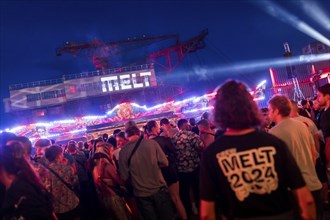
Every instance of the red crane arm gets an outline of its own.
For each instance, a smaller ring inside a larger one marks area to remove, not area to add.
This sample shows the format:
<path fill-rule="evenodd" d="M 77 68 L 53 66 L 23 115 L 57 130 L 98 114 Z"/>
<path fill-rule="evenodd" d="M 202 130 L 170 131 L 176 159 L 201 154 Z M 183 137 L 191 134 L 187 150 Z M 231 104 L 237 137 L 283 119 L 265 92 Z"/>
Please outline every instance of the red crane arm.
<path fill-rule="evenodd" d="M 179 42 L 176 44 L 172 46 L 158 51 L 149 55 L 149 62 L 152 62 L 165 69 L 167 73 L 169 73 L 173 71 L 176 67 L 188 53 L 192 53 L 195 52 L 200 49 L 204 48 L 205 46 L 204 38 L 208 35 L 208 29 L 201 31 L 202 32 L 198 35 L 188 40 L 181 43 Z M 160 61 L 156 60 L 157 58 L 161 58 L 163 57 L 167 58 L 165 60 L 166 64 L 165 64 Z"/>

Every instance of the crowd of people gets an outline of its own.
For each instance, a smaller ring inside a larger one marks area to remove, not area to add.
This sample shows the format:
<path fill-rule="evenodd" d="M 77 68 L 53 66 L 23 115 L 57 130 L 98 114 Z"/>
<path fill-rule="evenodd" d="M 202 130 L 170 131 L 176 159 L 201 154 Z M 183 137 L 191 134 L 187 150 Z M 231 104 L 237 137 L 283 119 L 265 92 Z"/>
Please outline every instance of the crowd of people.
<path fill-rule="evenodd" d="M 54 140 L 40 139 L 33 146 L 28 138 L 6 132 L 0 133 L 0 219 L 57 219 L 62 220 L 94 219 L 127 220 L 131 219 L 154 220 L 190 219 L 195 215 L 202 219 L 244 219 L 248 220 L 307 219 L 324 219 L 324 211 L 328 206 L 328 178 L 330 167 L 330 83 L 318 88 L 318 96 L 311 101 L 302 100 L 299 104 L 282 95 L 276 95 L 269 100 L 268 108 L 259 109 L 245 85 L 241 82 L 229 80 L 216 90 L 214 112 L 206 112 L 199 118 L 179 119 L 174 123 L 165 117 L 158 122 L 150 119 L 142 129 L 133 121 L 128 121 L 123 130 L 116 129 L 112 134 L 105 134 L 101 137 L 83 142 L 70 141 L 65 145 L 59 145 Z"/>

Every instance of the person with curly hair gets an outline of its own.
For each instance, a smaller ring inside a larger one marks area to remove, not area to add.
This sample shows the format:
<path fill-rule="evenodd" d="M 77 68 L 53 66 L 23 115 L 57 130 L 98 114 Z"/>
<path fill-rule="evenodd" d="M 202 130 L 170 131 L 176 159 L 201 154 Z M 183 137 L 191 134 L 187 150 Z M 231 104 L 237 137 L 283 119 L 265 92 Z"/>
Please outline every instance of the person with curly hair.
<path fill-rule="evenodd" d="M 262 115 L 247 88 L 243 83 L 232 80 L 225 83 L 216 90 L 214 114 L 216 123 L 221 127 L 225 127 L 227 131 L 204 150 L 200 167 L 200 177 L 201 219 L 214 219 L 222 215 L 229 219 L 261 219 L 265 220 L 286 219 L 295 219 L 290 197 L 291 193 L 288 188 L 295 194 L 301 209 L 301 215 L 303 219 L 315 219 L 315 205 L 312 196 L 307 187 L 295 160 L 284 142 L 260 129 L 262 122 Z"/>

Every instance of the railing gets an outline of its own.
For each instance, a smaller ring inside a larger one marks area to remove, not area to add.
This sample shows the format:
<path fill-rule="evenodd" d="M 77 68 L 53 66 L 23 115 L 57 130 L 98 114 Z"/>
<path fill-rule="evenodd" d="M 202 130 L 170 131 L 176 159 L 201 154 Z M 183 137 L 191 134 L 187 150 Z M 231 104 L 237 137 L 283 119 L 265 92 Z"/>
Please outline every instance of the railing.
<path fill-rule="evenodd" d="M 44 80 L 40 81 L 24 83 L 14 84 L 9 86 L 9 90 L 16 90 L 40 86 L 45 86 L 63 83 L 64 80 L 68 80 L 98 76 L 117 73 L 127 72 L 132 71 L 149 69 L 153 68 L 153 64 L 151 63 L 152 64 L 147 64 L 132 66 L 125 67 L 115 68 L 104 70 L 100 70 L 89 72 L 85 72 L 76 74 L 64 75 L 63 78 L 59 79 Z"/>
<path fill-rule="evenodd" d="M 9 90 L 17 90 L 21 89 L 34 87 L 39 86 L 45 86 L 57 84 L 63 83 L 63 79 L 52 79 L 50 80 L 46 80 L 31 82 L 26 83 L 14 84 L 9 86 Z"/>
<path fill-rule="evenodd" d="M 102 76 L 103 75 L 119 73 L 132 71 L 148 69 L 153 68 L 153 64 L 144 64 L 142 65 L 130 66 L 126 67 L 112 68 L 113 69 L 100 70 L 89 72 L 85 72 L 77 74 L 64 75 L 64 80 L 69 80 L 83 78 L 98 76 Z"/>

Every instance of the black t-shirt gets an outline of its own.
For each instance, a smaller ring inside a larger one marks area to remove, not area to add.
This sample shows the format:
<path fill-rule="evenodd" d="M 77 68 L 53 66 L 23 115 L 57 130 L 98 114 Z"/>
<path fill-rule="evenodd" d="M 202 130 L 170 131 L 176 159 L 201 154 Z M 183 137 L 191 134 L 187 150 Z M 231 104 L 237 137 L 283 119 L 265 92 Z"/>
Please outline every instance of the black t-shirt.
<path fill-rule="evenodd" d="M 169 162 L 169 163 L 168 167 L 165 167 L 161 168 L 162 173 L 165 180 L 168 186 L 178 181 L 178 179 L 176 167 L 176 153 L 175 148 L 170 138 L 163 136 L 158 136 L 152 139 L 152 140 L 156 141 L 160 146 L 165 154 Z"/>
<path fill-rule="evenodd" d="M 152 140 L 156 141 L 160 146 L 165 154 L 170 164 L 174 164 L 176 159 L 176 151 L 174 146 L 170 138 L 163 136 L 158 136 L 152 139 Z"/>
<path fill-rule="evenodd" d="M 322 113 L 320 120 L 320 127 L 322 131 L 324 138 L 329 138 L 330 136 L 330 106 L 327 110 Z"/>
<path fill-rule="evenodd" d="M 87 160 L 84 153 L 80 151 L 76 152 L 78 153 L 72 154 L 71 153 L 71 157 L 74 158 L 75 163 L 76 165 L 78 178 L 80 183 L 88 181 L 87 168 Z"/>
<path fill-rule="evenodd" d="M 237 217 L 246 217 L 269 216 L 283 213 L 291 209 L 288 188 L 295 189 L 305 186 L 305 182 L 295 161 L 284 142 L 274 136 L 261 131 L 255 131 L 244 135 L 236 136 L 221 136 L 204 151 L 202 158 L 200 170 L 200 196 L 202 200 L 211 201 L 219 201 L 219 205 L 225 215 L 230 219 Z"/>
<path fill-rule="evenodd" d="M 193 132 L 198 135 L 199 135 L 199 128 L 197 126 L 193 126 L 191 130 Z"/>
<path fill-rule="evenodd" d="M 320 123 L 321 117 L 323 113 L 324 110 L 322 109 L 323 110 L 315 111 L 315 123 L 318 129 L 320 129 Z"/>
<path fill-rule="evenodd" d="M 306 109 L 300 109 L 299 111 L 299 115 L 303 116 L 307 118 L 310 118 L 310 115 L 308 110 Z"/>
<path fill-rule="evenodd" d="M 24 179 L 17 178 L 11 186 L 6 193 L 2 207 L 1 211 L 4 219 L 12 219 L 22 217 L 27 220 L 32 220 L 36 219 L 40 220 L 53 219 L 52 213 L 53 211 L 50 194 L 28 183 L 28 181 Z"/>

